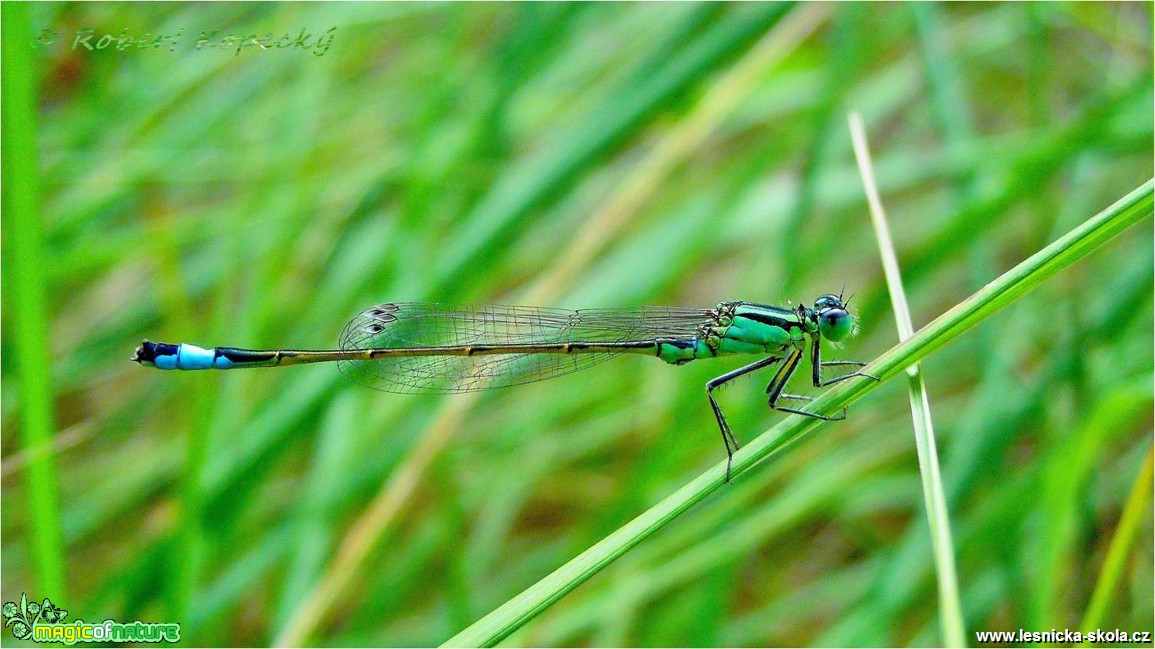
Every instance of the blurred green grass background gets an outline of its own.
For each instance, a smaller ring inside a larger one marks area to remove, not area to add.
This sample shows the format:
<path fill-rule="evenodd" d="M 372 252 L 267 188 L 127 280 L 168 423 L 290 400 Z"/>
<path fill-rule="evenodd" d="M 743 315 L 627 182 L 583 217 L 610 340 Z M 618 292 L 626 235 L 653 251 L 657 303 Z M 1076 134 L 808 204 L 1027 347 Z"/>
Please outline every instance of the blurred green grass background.
<path fill-rule="evenodd" d="M 329 348 L 353 313 L 387 299 L 572 306 L 709 305 L 731 298 L 785 304 L 843 288 L 854 295 L 863 332 L 838 357 L 869 360 L 895 343 L 895 329 L 845 122 L 849 109 L 864 116 L 917 328 L 1153 175 L 1151 4 L 73 4 L 27 5 L 27 42 L 47 28 L 60 37 L 31 51 L 39 144 L 41 220 L 47 385 L 27 386 L 18 379 L 10 263 L 21 251 L 5 216 L 3 376 L 2 598 L 48 597 L 76 618 L 181 622 L 185 642 L 208 645 L 438 645 L 724 457 L 702 385 L 738 363 L 717 360 L 673 368 L 647 358 L 624 358 L 570 377 L 467 399 L 388 395 L 345 383 L 333 367 L 226 373 L 157 374 L 127 361 L 140 338 L 245 347 Z M 1152 229 L 1149 220 L 923 363 L 944 467 L 967 630 L 1079 628 L 1152 441 Z M 808 439 L 687 513 L 504 641 L 508 645 L 580 646 L 939 645 L 936 590 L 906 394 L 889 383 Z M 1149 504 L 1100 628 L 1152 629 L 1153 534 Z M 765 408 L 761 375 L 726 388 L 719 396 L 739 440 L 748 440 L 783 416 Z M 329 51 L 196 49 L 197 33 L 319 35 L 336 26 Z M 28 395 L 50 388 L 55 466 L 34 472 L 24 427 Z M 116 34 L 184 34 L 174 50 L 72 50 L 78 28 Z"/>

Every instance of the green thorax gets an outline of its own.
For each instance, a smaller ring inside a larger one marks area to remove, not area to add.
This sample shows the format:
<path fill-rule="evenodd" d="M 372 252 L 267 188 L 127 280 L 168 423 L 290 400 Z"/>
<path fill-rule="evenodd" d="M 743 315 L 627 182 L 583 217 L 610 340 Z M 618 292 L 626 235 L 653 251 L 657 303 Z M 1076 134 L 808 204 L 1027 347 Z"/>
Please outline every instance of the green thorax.
<path fill-rule="evenodd" d="M 816 333 L 816 326 L 804 309 L 793 309 L 743 302 L 719 304 L 720 322 L 716 330 L 720 340 L 719 353 L 774 353 L 786 351 L 790 348 L 801 348 L 806 339 L 806 335 Z"/>
<path fill-rule="evenodd" d="M 743 302 L 720 303 L 711 313 L 712 322 L 702 327 L 696 339 L 681 341 L 661 341 L 658 345 L 658 356 L 667 362 L 681 364 L 697 359 L 739 354 L 762 355 L 786 355 L 793 349 L 802 349 L 808 335 L 817 335 L 817 326 L 809 310 L 802 307 L 793 309 Z"/>

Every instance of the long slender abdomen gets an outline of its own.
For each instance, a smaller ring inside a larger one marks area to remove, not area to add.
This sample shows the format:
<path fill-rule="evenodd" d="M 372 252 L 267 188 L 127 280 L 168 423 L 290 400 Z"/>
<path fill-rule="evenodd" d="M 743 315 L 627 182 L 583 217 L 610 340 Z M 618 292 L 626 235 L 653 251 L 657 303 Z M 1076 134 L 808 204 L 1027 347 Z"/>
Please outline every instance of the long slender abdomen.
<path fill-rule="evenodd" d="M 593 343 L 579 342 L 547 344 L 508 344 L 502 345 L 482 344 L 438 346 L 405 348 L 322 350 L 254 350 L 226 347 L 204 348 L 189 344 L 154 343 L 146 340 L 137 350 L 132 360 L 145 365 L 167 370 L 233 369 L 341 361 L 377 361 L 399 358 L 438 357 L 502 356 L 536 354 L 561 355 L 634 352 L 632 353 L 654 353 L 656 341 L 597 342 Z"/>

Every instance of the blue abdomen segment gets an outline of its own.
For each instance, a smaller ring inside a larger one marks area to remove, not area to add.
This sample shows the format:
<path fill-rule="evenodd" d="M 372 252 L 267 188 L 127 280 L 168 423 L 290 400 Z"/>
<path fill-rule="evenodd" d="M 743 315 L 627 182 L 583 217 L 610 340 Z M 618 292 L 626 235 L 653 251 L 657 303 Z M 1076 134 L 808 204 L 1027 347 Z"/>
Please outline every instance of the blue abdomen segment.
<path fill-rule="evenodd" d="M 226 357 L 217 353 L 216 349 L 207 349 L 181 342 L 178 346 L 178 352 L 175 359 L 175 368 L 188 370 L 211 369 L 230 369 L 234 364 Z"/>
<path fill-rule="evenodd" d="M 144 364 L 151 365 L 159 369 L 170 370 L 177 369 L 182 370 L 231 369 L 237 366 L 228 356 L 215 349 L 207 349 L 185 343 L 175 345 L 166 343 L 155 343 L 144 341 L 133 359 Z"/>

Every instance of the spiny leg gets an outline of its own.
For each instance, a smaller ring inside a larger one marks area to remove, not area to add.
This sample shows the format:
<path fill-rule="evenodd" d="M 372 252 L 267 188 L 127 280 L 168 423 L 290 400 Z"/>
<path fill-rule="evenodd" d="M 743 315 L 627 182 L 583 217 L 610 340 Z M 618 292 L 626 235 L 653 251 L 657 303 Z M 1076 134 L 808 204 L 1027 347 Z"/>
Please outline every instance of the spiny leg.
<path fill-rule="evenodd" d="M 867 365 L 867 362 L 859 361 L 854 361 L 841 360 L 837 361 L 821 361 L 821 367 L 838 366 L 855 366 L 862 367 Z"/>
<path fill-rule="evenodd" d="M 845 411 L 841 416 L 832 417 L 794 408 L 789 408 L 777 405 L 778 399 L 796 399 L 808 401 L 813 399 L 796 395 L 783 394 L 783 390 L 799 364 L 802 354 L 802 350 L 795 350 L 790 355 L 783 366 L 767 386 L 766 392 L 769 396 L 768 405 L 774 410 L 807 416 L 827 421 L 840 420 L 845 418 Z"/>
<path fill-rule="evenodd" d="M 878 380 L 878 377 L 868 374 L 860 372 L 854 372 L 849 374 L 839 376 L 817 385 L 819 387 L 842 381 L 857 376 L 861 376 Z M 848 366 L 863 367 L 867 365 L 867 362 L 859 361 L 821 361 L 819 365 L 823 368 L 834 366 Z"/>
<path fill-rule="evenodd" d="M 771 365 L 782 359 L 778 357 L 767 357 L 751 364 L 741 367 L 709 381 L 706 385 L 706 389 L 709 401 L 721 431 L 727 453 L 726 483 L 730 483 L 732 458 L 739 445 L 732 432 L 721 410 L 712 393 L 714 389 L 728 382 L 746 374 L 753 372 Z"/>
<path fill-rule="evenodd" d="M 844 381 L 856 377 L 864 377 L 871 378 L 877 381 L 878 377 L 862 372 L 856 371 L 824 381 L 820 377 L 821 368 L 825 366 L 864 366 L 868 363 L 857 361 L 840 361 L 822 362 L 820 351 L 820 337 L 814 337 L 811 347 L 812 379 L 814 387 L 823 387 Z"/>

